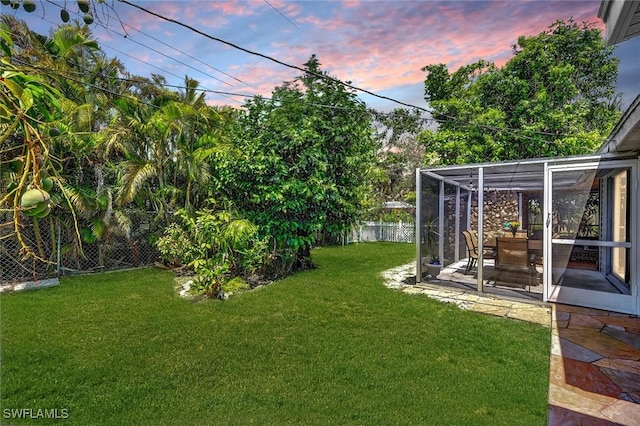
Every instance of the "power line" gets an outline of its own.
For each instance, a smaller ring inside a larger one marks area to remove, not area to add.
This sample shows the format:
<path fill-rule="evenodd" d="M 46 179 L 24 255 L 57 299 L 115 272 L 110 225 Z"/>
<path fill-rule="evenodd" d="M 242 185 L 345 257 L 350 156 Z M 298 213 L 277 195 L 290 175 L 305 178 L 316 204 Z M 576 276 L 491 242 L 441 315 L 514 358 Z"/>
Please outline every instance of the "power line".
<path fill-rule="evenodd" d="M 162 20 L 176 24 L 204 37 L 213 40 L 249 54 L 254 55 L 286 67 L 297 70 L 315 77 L 331 81 L 360 92 L 365 93 L 377 98 L 390 101 L 409 108 L 416 109 L 431 114 L 434 112 L 425 108 L 407 103 L 387 96 L 381 95 L 340 80 L 325 74 L 320 74 L 298 66 L 287 63 L 273 57 L 241 47 L 233 43 L 208 34 L 194 27 L 174 19 L 166 17 L 160 14 L 126 0 L 117 0 L 120 2 L 128 5 Z M 472 123 L 453 117 L 443 114 L 439 114 L 450 120 L 459 122 L 465 125 L 495 131 L 504 131 L 512 134 L 523 131 L 521 129 L 501 128 L 493 126 Z M 516 133 L 516 136 L 536 141 L 538 140 L 529 136 Z M 546 132 L 533 132 L 533 134 L 558 136 L 558 135 Z"/>
<path fill-rule="evenodd" d="M 470 123 L 447 115 L 441 114 L 450 121 L 455 121 L 459 122 L 467 127 L 479 127 L 496 132 L 507 132 L 523 138 L 534 140 L 534 138 L 525 135 L 517 134 L 521 129 L 502 128 L 494 126 Z M 221 91 L 204 88 L 199 88 L 198 91 L 217 94 L 235 102 L 239 102 L 234 99 L 229 98 L 229 96 L 233 96 L 249 98 L 257 96 L 254 95 Z M 110 46 L 103 43 L 103 45 L 131 58 L 161 71 L 166 72 L 178 78 L 182 78 L 180 76 L 165 70 Z M 308 71 L 304 69 L 292 65 L 289 66 L 317 76 L 323 78 L 331 80 L 351 88 L 352 86 L 329 76 Z M 439 120 L 432 117 L 415 117 L 417 121 L 423 123 L 432 122 L 443 123 L 447 120 Z M 153 83 L 164 87 L 168 87 L 182 89 L 188 89 L 187 87 L 163 83 L 155 82 Z M 116 79 L 120 81 L 139 83 L 145 83 L 144 81 L 117 77 Z M 347 109 L 347 108 L 321 104 L 312 103 L 312 105 L 329 108 L 338 109 Z M 368 111 L 373 118 L 376 118 L 376 114 L 381 115 L 391 116 L 395 114 L 395 112 L 388 113 L 376 112 L 375 115 L 372 111 Z M 429 113 L 431 112 L 421 107 L 405 104 L 410 106 L 413 110 L 420 110 Z M 544 132 L 532 132 L 535 134 L 549 134 Z M 109 91 L 110 93 L 118 95 L 118 93 Z M 53 23 L 45 18 L 43 17 L 44 20 Z M 79 81 L 74 79 L 67 77 L 74 81 Z M 102 89 L 94 85 L 93 87 L 100 89 Z M 121 22 L 122 26 L 127 25 Z M 152 11 L 151 13 L 155 15 Z M 265 55 L 257 54 L 263 56 Z"/>
<path fill-rule="evenodd" d="M 300 31 L 302 31 L 299 27 L 278 9 L 274 6 L 267 0 L 264 0 L 264 2 L 268 5 L 282 17 L 286 20 L 292 25 Z"/>
<path fill-rule="evenodd" d="M 288 64 L 273 57 L 249 50 L 236 45 L 232 43 L 207 34 L 195 28 L 171 18 L 165 17 L 159 14 L 125 0 L 117 0 L 153 16 L 186 28 L 209 39 L 214 40 L 250 54 L 264 58 L 289 68 L 295 69 L 314 76 L 331 81 L 360 92 L 366 93 L 378 98 L 389 100 L 407 107 L 429 113 L 433 112 L 424 108 L 406 103 L 393 98 L 382 95 L 366 90 L 332 77 L 326 74 L 317 73 L 300 67 L 295 65 Z M 524 131 L 520 129 L 505 128 L 481 124 L 472 123 L 461 119 L 443 114 L 439 114 L 448 120 L 433 120 L 439 122 L 454 121 L 471 128 L 481 128 L 495 132 L 505 132 L 520 138 L 537 141 L 540 140 L 521 133 Z M 106 46 L 112 49 L 143 63 L 163 71 L 164 70 L 116 49 L 112 47 Z M 544 132 L 530 132 L 533 134 L 548 136 L 560 136 L 554 133 Z M 179 78 L 176 74 L 166 71 L 166 72 Z M 220 95 L 228 99 L 226 95 Z M 235 102 L 237 100 L 229 99 Z"/>
<path fill-rule="evenodd" d="M 366 89 L 363 89 L 325 74 L 320 74 L 298 66 L 286 63 L 270 56 L 244 48 L 235 44 L 208 34 L 191 26 L 171 18 L 166 17 L 143 7 L 135 4 L 127 0 L 118 0 L 118 1 L 133 7 L 158 18 L 178 25 L 207 38 L 229 46 L 235 49 L 242 51 L 251 55 L 257 56 L 270 61 L 289 68 L 294 69 L 313 76 L 331 81 L 352 89 L 358 91 L 362 92 L 381 99 L 388 100 L 406 107 L 419 109 L 425 112 L 431 112 L 424 108 L 409 104 L 387 96 L 377 94 Z"/>
<path fill-rule="evenodd" d="M 70 76 L 69 74 L 75 74 L 79 76 L 86 76 L 89 72 L 80 70 L 76 71 L 69 70 L 64 73 L 35 65 L 29 63 L 16 57 L 11 57 L 13 61 L 41 72 L 55 75 L 96 89 L 119 97 L 135 97 L 130 93 L 117 92 Z M 148 84 L 152 84 L 167 88 L 184 89 L 188 89 L 188 87 L 166 83 L 154 82 L 123 77 L 113 77 L 113 80 L 131 83 Z M 249 98 L 253 98 L 258 95 L 220 91 L 208 89 L 195 89 L 204 92 L 209 92 L 222 95 L 235 96 Z M 351 108 L 310 102 L 309 105 L 325 108 L 352 112 Z M 364 112 L 374 118 L 381 115 L 388 116 L 392 116 L 396 114 L 394 111 L 387 113 L 368 109 Z M 432 118 L 422 117 L 415 117 L 417 121 L 426 122 L 433 122 L 437 120 Z M 155 108 L 159 108 L 158 106 L 138 99 L 143 104 Z M 274 100 L 271 98 L 261 97 L 267 100 Z M 16 35 L 13 31 L 11 34 Z"/>
<path fill-rule="evenodd" d="M 150 63 L 126 53 L 103 42 L 101 42 L 101 46 L 111 49 L 132 59 L 154 68 L 164 73 L 169 74 L 179 79 L 183 78 L 176 74 L 156 66 Z M 230 101 L 240 103 L 240 102 L 227 96 L 226 92 L 203 88 L 197 89 L 203 92 L 218 94 Z M 41 19 L 54 25 L 58 25 L 57 23 L 48 19 L 43 16 Z M 157 83 L 153 83 L 165 87 L 170 87 L 173 85 Z M 174 87 L 187 90 L 189 88 L 182 86 L 172 86 Z M 31 64 L 29 65 L 42 71 L 46 71 Z M 14 32 L 10 32 L 14 36 L 20 36 Z M 232 96 L 247 96 L 243 95 L 233 94 Z M 79 72 L 75 73 L 79 75 L 85 75 Z M 135 81 L 139 83 L 145 83 L 142 81 Z M 121 78 L 117 78 L 115 79 L 122 80 Z M 51 2 L 51 0 L 47 0 L 45 1 Z M 63 77 L 63 75 L 55 74 Z M 124 26 L 126 24 L 120 23 Z M 103 26 L 107 31 L 109 30 Z"/>
<path fill-rule="evenodd" d="M 103 46 L 113 50 L 121 54 L 129 57 L 134 60 L 138 61 L 146 65 L 173 76 L 179 79 L 184 78 L 170 71 L 163 69 L 141 59 L 120 50 L 111 46 L 106 44 L 103 41 L 102 46 Z M 202 88 L 201 91 L 205 91 L 213 93 L 217 92 L 210 89 Z M 231 101 L 237 102 L 237 101 L 229 98 L 225 95 L 220 95 Z"/>
<path fill-rule="evenodd" d="M 183 23 L 174 19 L 165 17 L 159 14 L 125 0 L 117 0 L 153 16 L 186 28 L 198 34 L 210 39 L 221 43 L 250 54 L 261 57 L 289 68 L 295 69 L 320 78 L 335 82 L 356 91 L 362 92 L 378 98 L 388 100 L 401 105 L 428 113 L 434 112 L 422 107 L 409 104 L 387 96 L 377 94 L 368 90 L 360 88 L 351 84 L 332 77 L 326 74 L 317 73 L 297 66 L 286 63 L 270 56 L 249 50 L 224 40 L 205 33 L 189 25 Z M 477 128 L 482 128 L 494 132 L 505 132 L 518 137 L 531 140 L 538 141 L 538 139 L 521 133 L 526 131 L 522 129 L 505 128 L 482 124 L 468 122 L 459 118 L 440 113 L 439 115 L 448 120 L 433 120 L 442 123 L 449 121 L 457 122 L 466 127 Z M 536 135 L 559 137 L 559 135 L 555 133 L 535 131 L 530 133 Z M 136 60 L 137 60 L 163 71 L 162 69 L 149 64 L 123 52 L 120 52 Z M 181 77 L 167 71 L 166 72 L 179 78 Z M 124 24 L 120 21 L 123 26 L 124 29 Z"/>
<path fill-rule="evenodd" d="M 233 85 L 218 78 L 202 71 L 175 58 L 169 56 L 158 50 L 144 44 L 136 40 L 111 30 L 117 34 L 122 36 L 133 42 L 158 54 L 169 59 L 198 72 L 204 75 L 231 87 L 233 87 Z M 110 30 L 103 26 L 108 32 Z"/>
<path fill-rule="evenodd" d="M 133 98 L 147 106 L 155 108 L 159 108 L 159 106 L 143 101 L 129 93 L 116 92 L 85 81 L 79 80 L 62 73 L 38 67 L 16 58 L 12 58 L 12 60 L 42 72 L 47 72 L 96 89 L 119 97 L 124 97 Z M 232 96 L 255 97 L 251 95 L 227 92 L 215 91 L 208 89 L 201 89 L 204 91 L 213 92 L 219 94 L 224 94 Z M 319 104 L 315 103 L 309 103 L 312 105 L 333 109 L 338 109 L 351 111 L 349 108 L 332 105 Z M 377 112 L 375 114 L 370 110 L 364 111 L 373 118 L 382 115 L 392 116 L 397 114 L 393 111 L 389 113 Z M 420 117 L 416 117 L 416 121 L 423 123 L 430 122 L 442 122 L 434 118 Z M 114 80 L 129 82 L 140 83 L 149 83 L 146 81 L 117 77 Z M 495 131 L 512 131 L 515 129 L 506 129 L 493 126 L 484 126 Z M 154 83 L 163 87 L 168 87 L 185 89 L 187 87 L 168 84 L 164 84 Z M 467 124 L 468 127 L 477 127 L 472 124 Z M 519 135 L 519 137 L 528 138 L 527 136 Z M 547 144 L 552 142 L 545 141 Z M 77 72 L 84 76 L 85 74 Z M 273 100 L 269 98 L 263 98 L 267 99 Z"/>
<path fill-rule="evenodd" d="M 203 88 L 197 88 L 196 90 L 201 92 L 212 93 L 221 95 L 242 97 L 249 98 L 255 97 L 257 95 L 230 92 L 221 91 Z M 190 88 L 184 86 L 176 85 L 165 83 L 157 83 L 153 83 L 168 88 L 173 88 L 185 90 Z M 145 81 L 133 79 L 122 77 L 118 77 L 117 80 L 125 82 L 136 83 L 146 83 Z"/>
<path fill-rule="evenodd" d="M 170 48 L 175 51 L 180 53 L 197 62 L 231 78 L 243 84 L 247 84 L 246 82 L 211 65 L 206 63 L 195 57 L 174 47 L 151 35 L 141 30 L 131 26 L 128 24 L 122 24 L 132 29 L 137 31 L 142 34 L 163 45 Z"/>
<path fill-rule="evenodd" d="M 93 84 L 81 81 L 67 75 L 57 72 L 52 72 L 49 70 L 25 63 L 27 62 L 17 60 L 21 63 L 43 72 L 50 72 L 61 77 L 66 78 L 79 83 L 88 85 L 95 88 L 117 96 L 125 96 L 124 94 L 105 89 Z M 254 94 L 237 93 L 201 88 L 197 88 L 198 91 L 217 94 L 235 102 L 239 102 L 228 97 L 231 96 L 251 98 L 258 96 Z M 463 122 L 464 127 L 482 127 L 495 132 L 504 131 L 511 133 L 524 138 L 534 139 L 524 135 L 515 134 L 516 129 L 502 128 L 486 125 L 479 126 L 472 123 Z M 441 120 L 431 117 L 413 117 L 417 122 L 424 123 L 442 123 L 446 120 Z M 387 113 L 379 111 L 367 110 L 367 113 L 373 118 L 377 118 L 382 115 L 390 117 L 396 115 L 394 111 Z M 309 105 L 332 109 L 350 111 L 350 108 L 316 103 L 309 103 Z M 114 77 L 115 80 L 124 82 L 145 84 L 150 82 L 142 80 L 138 80 L 124 77 Z M 167 88 L 188 89 L 188 87 L 166 83 L 154 82 L 152 84 Z M 86 75 L 86 72 L 75 71 L 74 73 L 78 75 Z M 156 106 L 142 101 L 144 104 L 155 107 Z M 272 98 L 262 97 L 267 100 L 273 100 Z M 131 94 L 126 95 L 131 97 Z"/>
<path fill-rule="evenodd" d="M 12 61 L 15 61 L 25 66 L 27 66 L 39 71 L 52 74 L 75 82 L 79 84 L 88 86 L 107 93 L 120 97 L 127 97 L 134 98 L 144 105 L 155 108 L 160 108 L 157 106 L 134 97 L 133 95 L 129 93 L 125 96 L 125 94 L 101 87 L 86 81 L 83 81 L 56 71 L 49 69 L 41 68 L 33 65 L 18 58 L 12 57 Z"/>
<path fill-rule="evenodd" d="M 189 58 L 209 68 L 243 84 L 247 84 L 246 82 L 211 65 L 204 62 L 196 57 L 189 54 L 180 50 L 157 38 L 145 32 L 138 28 L 126 23 L 120 22 L 123 27 L 127 27 L 171 49 L 176 52 Z M 132 39 L 128 37 L 128 33 L 123 36 L 131 41 Z M 228 82 L 222 82 L 231 86 Z M 197 70 L 201 73 L 203 71 Z M 169 58 L 174 60 L 174 58 Z"/>
<path fill-rule="evenodd" d="M 137 31 L 142 33 L 142 31 L 122 22 L 116 13 L 116 16 L 124 30 L 125 34 L 123 34 L 111 28 L 99 21 L 96 24 L 109 32 L 112 32 L 140 46 L 166 58 L 176 62 L 184 66 L 231 87 L 233 87 L 233 85 L 219 78 L 205 72 L 186 63 L 168 55 L 154 48 L 140 42 L 130 37 L 125 28 L 125 25 Z M 158 42 L 176 51 L 180 52 L 179 50 L 156 38 L 146 35 L 152 38 Z M 56 6 L 62 9 L 63 6 L 58 5 L 50 0 L 46 0 L 47 2 Z M 103 12 L 106 17 L 113 18 L 107 12 Z M 43 17 L 48 22 L 54 24 L 53 22 Z M 70 12 L 77 16 L 81 16 L 74 12 Z M 231 76 L 229 77 L 233 78 L 235 77 Z"/>

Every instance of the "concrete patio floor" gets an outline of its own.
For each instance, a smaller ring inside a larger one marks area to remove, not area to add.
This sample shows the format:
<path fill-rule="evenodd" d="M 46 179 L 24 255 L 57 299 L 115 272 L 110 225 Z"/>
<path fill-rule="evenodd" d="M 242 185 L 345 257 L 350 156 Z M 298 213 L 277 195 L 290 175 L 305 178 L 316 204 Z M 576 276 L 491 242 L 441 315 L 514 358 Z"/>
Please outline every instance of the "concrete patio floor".
<path fill-rule="evenodd" d="M 552 426 L 577 425 L 640 425 L 640 318 L 630 315 L 565 305 L 543 303 L 536 297 L 523 298 L 523 294 L 506 289 L 487 286 L 484 293 L 477 292 L 468 284 L 443 281 L 415 284 L 415 262 L 382 272 L 386 286 L 411 294 L 423 295 L 448 303 L 452 303 L 464 309 L 541 324 L 550 328 L 551 347 L 550 364 L 548 424 Z"/>

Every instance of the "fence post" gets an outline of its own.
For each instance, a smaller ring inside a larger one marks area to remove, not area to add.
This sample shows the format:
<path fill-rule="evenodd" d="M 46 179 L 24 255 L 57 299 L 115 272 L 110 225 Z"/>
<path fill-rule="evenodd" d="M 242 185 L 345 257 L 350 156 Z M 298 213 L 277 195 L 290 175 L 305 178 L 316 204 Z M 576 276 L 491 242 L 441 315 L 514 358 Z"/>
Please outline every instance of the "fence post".
<path fill-rule="evenodd" d="M 59 216 L 56 221 L 57 225 L 57 236 L 56 259 L 57 259 L 56 266 L 57 268 L 56 275 L 59 279 L 61 275 L 61 234 L 60 221 Z"/>

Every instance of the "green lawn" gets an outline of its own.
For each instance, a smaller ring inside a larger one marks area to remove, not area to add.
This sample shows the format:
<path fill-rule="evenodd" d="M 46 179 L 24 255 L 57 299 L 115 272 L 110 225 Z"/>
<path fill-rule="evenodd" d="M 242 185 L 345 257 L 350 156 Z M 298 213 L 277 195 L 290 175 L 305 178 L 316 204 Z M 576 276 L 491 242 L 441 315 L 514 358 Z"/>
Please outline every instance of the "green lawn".
<path fill-rule="evenodd" d="M 58 288 L 1 295 L 1 424 L 17 422 L 5 418 L 8 409 L 67 409 L 68 419 L 58 421 L 67 424 L 115 424 L 318 425 L 343 424 L 546 425 L 549 349 L 549 329 L 540 326 L 466 311 L 419 296 L 410 296 L 383 286 L 378 272 L 411 260 L 415 246 L 386 242 L 316 249 L 312 256 L 319 268 L 295 275 L 264 288 L 224 301 L 189 302 L 176 296 L 171 272 L 149 269 L 64 279 Z M 41 418 L 29 423 L 46 424 Z"/>

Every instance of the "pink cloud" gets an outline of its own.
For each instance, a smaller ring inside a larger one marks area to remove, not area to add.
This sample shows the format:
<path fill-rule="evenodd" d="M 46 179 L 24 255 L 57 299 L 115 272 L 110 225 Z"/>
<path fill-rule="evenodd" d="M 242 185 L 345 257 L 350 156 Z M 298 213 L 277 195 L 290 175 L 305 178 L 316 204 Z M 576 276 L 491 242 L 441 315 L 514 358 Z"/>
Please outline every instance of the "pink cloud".
<path fill-rule="evenodd" d="M 141 7 L 163 17 L 197 27 L 212 28 L 224 26 L 229 23 L 229 16 L 244 15 L 250 10 L 241 4 L 235 7 L 236 2 L 223 2 L 203 1 L 186 3 L 162 1 L 139 2 Z M 121 4 L 116 2 L 118 7 L 117 9 L 122 21 L 137 28 L 142 29 L 146 32 L 153 31 L 165 26 L 165 20 L 131 6 Z"/>
<path fill-rule="evenodd" d="M 359 6 L 360 6 L 361 3 L 360 0 L 343 0 L 341 3 L 344 7 L 349 8 L 355 8 Z"/>
<path fill-rule="evenodd" d="M 576 22 L 595 21 L 601 29 L 603 24 L 596 18 L 599 1 L 481 1 L 407 2 L 345 0 L 340 2 L 292 2 L 285 0 L 269 0 L 272 6 L 305 30 L 297 31 L 285 22 L 263 1 L 233 1 L 172 2 L 160 1 L 138 3 L 150 10 L 193 26 L 203 31 L 300 67 L 313 53 L 317 54 L 324 69 L 337 78 L 353 81 L 355 85 L 377 92 L 413 86 L 420 92 L 424 74 L 420 69 L 427 64 L 444 63 L 452 70 L 482 58 L 493 61 L 500 67 L 512 56 L 511 47 L 520 35 L 533 36 L 547 29 L 555 20 L 573 18 Z M 162 28 L 162 40 L 213 64 L 250 84 L 244 85 L 234 82 L 233 92 L 240 91 L 268 96 L 275 87 L 301 73 L 237 51 L 184 30 L 175 25 L 166 25 L 159 19 L 116 2 L 117 9 L 124 22 L 148 32 Z M 220 87 L 221 83 L 204 77 L 207 87 Z M 157 55 L 146 55 L 155 65 L 163 62 Z M 182 75 L 178 64 L 164 67 Z M 189 75 L 199 79 L 192 70 L 186 70 Z M 178 52 L 170 52 L 170 56 L 179 57 Z M 194 62 L 187 58 L 180 58 L 187 63 Z"/>
<path fill-rule="evenodd" d="M 556 20 L 573 17 L 578 22 L 596 19 L 597 3 L 569 2 L 542 7 L 545 2 L 461 2 L 440 3 L 412 3 L 415 7 L 405 9 L 388 2 L 363 3 L 330 18 L 321 18 L 317 15 L 307 15 L 299 20 L 314 28 L 317 35 L 314 43 L 293 45 L 289 42 L 274 46 L 282 48 L 288 61 L 297 62 L 315 52 L 326 69 L 340 78 L 349 79 L 374 91 L 384 90 L 401 85 L 421 83 L 425 75 L 420 69 L 425 65 L 433 63 L 446 63 L 452 71 L 463 65 L 484 58 L 502 65 L 512 56 L 511 47 L 520 35 L 534 36 L 545 30 Z M 343 38 L 337 42 L 326 32 L 339 32 Z"/>
<path fill-rule="evenodd" d="M 289 18 L 295 17 L 301 14 L 304 8 L 299 4 L 298 4 L 283 0 L 269 0 L 269 3 L 283 14 Z"/>

